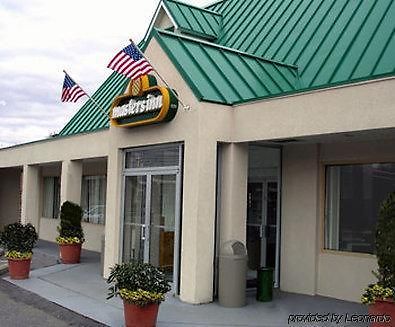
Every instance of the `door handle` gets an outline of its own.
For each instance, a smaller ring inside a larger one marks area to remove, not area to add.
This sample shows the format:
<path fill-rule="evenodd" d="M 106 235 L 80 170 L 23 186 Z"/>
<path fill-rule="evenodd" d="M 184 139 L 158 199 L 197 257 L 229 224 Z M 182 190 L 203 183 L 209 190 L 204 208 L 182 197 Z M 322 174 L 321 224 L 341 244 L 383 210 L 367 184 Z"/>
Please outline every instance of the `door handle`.
<path fill-rule="evenodd" d="M 146 239 L 146 227 L 147 226 L 143 225 L 141 227 L 141 239 L 144 240 Z"/>
<path fill-rule="evenodd" d="M 269 226 L 265 225 L 261 225 L 260 230 L 260 238 L 268 238 L 269 236 Z"/>

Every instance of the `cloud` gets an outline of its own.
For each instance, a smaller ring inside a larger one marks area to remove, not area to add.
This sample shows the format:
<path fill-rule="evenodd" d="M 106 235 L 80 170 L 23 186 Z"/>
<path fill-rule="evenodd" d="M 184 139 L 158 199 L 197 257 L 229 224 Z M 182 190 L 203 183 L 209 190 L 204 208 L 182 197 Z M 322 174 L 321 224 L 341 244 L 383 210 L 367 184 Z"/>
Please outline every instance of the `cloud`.
<path fill-rule="evenodd" d="M 92 94 L 108 76 L 111 72 L 106 66 L 115 53 L 125 46 L 130 38 L 138 42 L 144 37 L 159 0 L 149 0 L 138 2 L 127 0 L 97 1 L 89 0 L 82 1 L 76 0 L 61 1 L 33 0 L 26 1 L 0 0 L 0 37 L 2 44 L 0 51 L 0 147 L 23 143 L 48 137 L 50 133 L 59 132 L 67 122 L 81 106 L 84 102 L 74 103 L 60 103 L 60 94 L 64 76 L 61 70 L 65 69 L 88 93 Z M 211 3 L 210 0 L 193 0 L 189 1 L 196 5 Z"/>

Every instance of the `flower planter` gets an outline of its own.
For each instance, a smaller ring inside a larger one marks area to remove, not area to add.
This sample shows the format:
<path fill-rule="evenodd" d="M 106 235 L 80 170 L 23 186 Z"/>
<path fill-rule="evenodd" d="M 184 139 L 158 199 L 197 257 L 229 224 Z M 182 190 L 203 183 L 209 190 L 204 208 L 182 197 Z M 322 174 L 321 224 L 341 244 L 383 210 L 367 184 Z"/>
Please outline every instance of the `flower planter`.
<path fill-rule="evenodd" d="M 81 247 L 82 245 L 81 243 L 75 244 L 59 244 L 60 250 L 60 258 L 63 264 L 76 264 L 80 262 Z"/>
<path fill-rule="evenodd" d="M 31 259 L 8 259 L 9 274 L 11 279 L 18 280 L 25 279 L 29 278 Z"/>
<path fill-rule="evenodd" d="M 142 307 L 123 301 L 124 305 L 124 309 L 125 325 L 127 327 L 152 327 L 156 326 L 157 317 L 159 308 L 159 304 L 155 303 L 152 303 Z"/>
<path fill-rule="evenodd" d="M 375 322 L 371 323 L 371 327 L 391 327 L 395 326 L 395 302 L 390 300 L 376 300 L 376 302 L 375 303 L 370 305 L 369 308 L 369 314 L 376 317 L 381 316 L 388 316 L 390 317 L 389 321 L 385 322 Z"/>

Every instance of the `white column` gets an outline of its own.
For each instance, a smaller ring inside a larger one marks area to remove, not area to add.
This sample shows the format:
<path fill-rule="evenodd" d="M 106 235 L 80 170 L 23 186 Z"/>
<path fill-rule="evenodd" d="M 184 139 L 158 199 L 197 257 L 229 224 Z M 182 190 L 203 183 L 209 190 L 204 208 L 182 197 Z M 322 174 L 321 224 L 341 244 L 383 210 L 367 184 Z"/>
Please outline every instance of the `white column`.
<path fill-rule="evenodd" d="M 225 242 L 233 239 L 238 240 L 246 244 L 246 230 L 247 208 L 247 194 L 248 172 L 248 143 L 239 144 L 231 143 L 231 144 L 221 144 L 221 168 L 220 221 L 220 245 Z"/>
<path fill-rule="evenodd" d="M 61 183 L 61 189 L 60 194 L 61 204 L 66 201 L 70 201 L 80 205 L 81 201 L 81 194 L 82 172 L 82 160 L 66 160 L 62 162 Z"/>
<path fill-rule="evenodd" d="M 40 167 L 33 165 L 23 165 L 22 188 L 21 211 L 21 222 L 25 224 L 25 223 L 29 223 L 33 224 L 38 231 L 39 226 L 40 208 L 40 196 L 41 192 L 40 173 Z"/>
<path fill-rule="evenodd" d="M 104 271 L 104 277 L 108 277 L 110 267 L 119 262 L 120 256 L 120 243 L 122 238 L 121 231 L 121 200 L 123 195 L 121 191 L 122 179 L 122 150 L 117 149 L 115 144 L 112 148 L 108 158 L 107 173 L 106 211 L 105 238 Z"/>
<path fill-rule="evenodd" d="M 314 295 L 316 290 L 318 250 L 319 246 L 318 242 L 320 233 L 318 221 L 319 178 L 318 165 L 318 145 L 288 145 L 283 148 L 282 173 L 282 199 L 281 240 L 281 269 L 280 286 L 282 290 L 286 291 Z"/>
<path fill-rule="evenodd" d="M 194 141 L 186 141 L 184 151 L 183 199 L 182 220 L 181 263 L 180 296 L 181 300 L 190 303 L 206 303 L 212 301 L 213 289 L 213 279 L 214 269 L 213 265 L 214 257 L 215 218 L 216 212 L 215 208 L 216 196 L 216 168 L 217 144 L 215 140 L 202 140 L 194 139 Z"/>

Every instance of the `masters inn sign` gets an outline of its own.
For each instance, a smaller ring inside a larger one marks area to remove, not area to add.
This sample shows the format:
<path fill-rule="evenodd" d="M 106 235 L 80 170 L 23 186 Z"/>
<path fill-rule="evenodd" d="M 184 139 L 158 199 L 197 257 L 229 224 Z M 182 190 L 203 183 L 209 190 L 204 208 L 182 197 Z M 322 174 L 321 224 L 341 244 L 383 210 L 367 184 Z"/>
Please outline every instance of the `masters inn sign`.
<path fill-rule="evenodd" d="M 173 90 L 165 87 L 158 86 L 155 77 L 151 75 L 145 75 L 138 79 L 131 81 L 128 86 L 127 91 L 124 95 L 116 97 L 111 107 L 110 114 L 111 123 L 113 126 L 126 127 L 130 127 L 157 123 L 162 122 L 167 122 L 173 119 L 176 114 L 178 107 L 178 101 Z"/>

